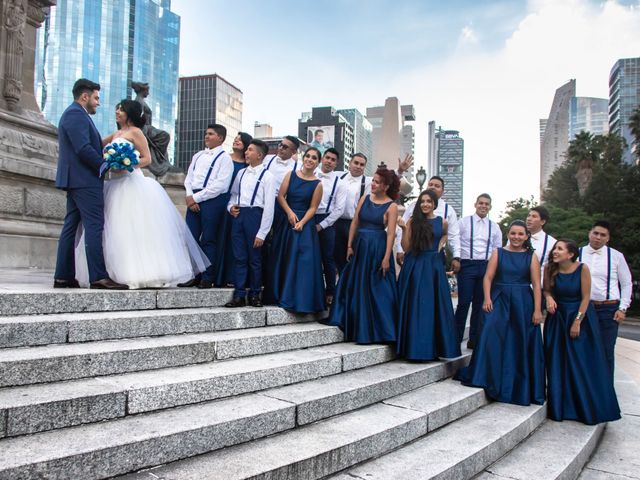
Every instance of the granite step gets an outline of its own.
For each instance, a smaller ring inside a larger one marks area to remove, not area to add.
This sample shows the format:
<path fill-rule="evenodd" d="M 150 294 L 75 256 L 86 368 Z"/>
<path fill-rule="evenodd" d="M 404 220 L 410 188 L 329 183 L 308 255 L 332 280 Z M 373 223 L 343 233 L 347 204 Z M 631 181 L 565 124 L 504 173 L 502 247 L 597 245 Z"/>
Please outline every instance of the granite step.
<path fill-rule="evenodd" d="M 575 480 L 594 451 L 604 431 L 606 424 L 588 425 L 572 421 L 557 422 L 547 419 L 535 432 L 497 462 L 486 468 L 484 472 L 474 478 L 478 480 Z"/>
<path fill-rule="evenodd" d="M 345 344 L 339 348 L 325 346 L 201 364 L 54 383 L 0 389 L 0 418 L 5 418 L 4 427 L 0 426 L 0 437 L 20 435 L 61 428 L 227 397 L 315 379 L 348 371 L 354 366 L 361 368 L 393 360 L 393 352 L 389 347 L 380 345 L 361 346 L 353 344 Z M 372 382 L 383 384 L 395 382 L 398 386 L 386 387 L 386 391 L 411 388 L 424 378 L 440 379 L 445 371 L 445 364 L 436 364 L 410 368 L 398 364 L 385 375 L 371 373 Z M 421 370 L 432 373 L 420 375 Z"/>
<path fill-rule="evenodd" d="M 533 405 L 526 407 L 495 402 L 416 441 L 378 458 L 330 477 L 331 480 L 352 480 L 357 479 L 378 480 L 401 479 L 405 480 L 450 479 L 467 479 L 476 475 L 511 450 L 539 426 L 546 418 L 546 406 Z M 421 408 L 420 402 L 412 401 L 404 404 L 409 408 Z"/>
<path fill-rule="evenodd" d="M 342 332 L 337 328 L 314 323 L 302 323 L 228 331 L 164 336 L 70 344 L 0 349 L 0 387 L 50 382 L 202 363 L 329 344 L 343 341 Z"/>
<path fill-rule="evenodd" d="M 250 479 L 318 479 L 393 450 L 414 440 L 487 404 L 486 398 L 482 390 L 463 387 L 456 382 L 445 381 L 429 385 L 412 392 L 357 410 L 297 428 L 280 434 L 128 475 L 122 478 L 127 480 L 176 479 L 229 480 Z M 420 403 L 419 408 L 412 408 L 405 405 L 415 400 Z M 389 476 L 384 478 L 403 478 Z"/>
<path fill-rule="evenodd" d="M 69 343 L 152 336 L 207 332 L 316 321 L 326 317 L 327 313 L 302 315 L 293 314 L 277 307 L 228 309 L 221 307 L 207 308 L 159 309 L 136 311 L 124 311 L 11 316 L 0 317 L 0 348 Z"/>

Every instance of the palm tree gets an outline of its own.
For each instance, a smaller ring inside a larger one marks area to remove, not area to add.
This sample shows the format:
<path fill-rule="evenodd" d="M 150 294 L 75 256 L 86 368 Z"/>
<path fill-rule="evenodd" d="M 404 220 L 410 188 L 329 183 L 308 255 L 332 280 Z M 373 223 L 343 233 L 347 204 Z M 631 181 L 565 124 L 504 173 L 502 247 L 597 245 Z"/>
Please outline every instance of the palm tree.
<path fill-rule="evenodd" d="M 628 125 L 630 129 L 632 134 L 635 138 L 631 147 L 637 157 L 636 163 L 640 163 L 640 105 L 633 113 L 630 118 Z"/>
<path fill-rule="evenodd" d="M 567 152 L 567 157 L 569 161 L 576 165 L 576 172 L 575 177 L 578 185 L 578 189 L 580 196 L 584 195 L 593 177 L 593 168 L 594 164 L 597 160 L 598 156 L 596 151 L 594 151 L 593 144 L 594 136 L 589 132 L 584 130 L 574 136 L 576 137 L 570 143 Z"/>

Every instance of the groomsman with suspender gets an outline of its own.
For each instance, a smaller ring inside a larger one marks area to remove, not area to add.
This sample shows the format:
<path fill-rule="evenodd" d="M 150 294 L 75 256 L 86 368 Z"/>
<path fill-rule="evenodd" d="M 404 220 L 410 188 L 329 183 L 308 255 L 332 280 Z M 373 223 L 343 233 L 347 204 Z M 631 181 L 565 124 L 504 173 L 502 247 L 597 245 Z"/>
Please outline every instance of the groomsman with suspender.
<path fill-rule="evenodd" d="M 232 249 L 235 261 L 234 276 L 234 290 L 233 299 L 224 306 L 230 308 L 246 306 L 247 280 L 249 285 L 249 306 L 262 307 L 260 296 L 262 284 L 262 246 L 272 224 L 275 199 L 275 178 L 262 162 L 268 152 L 268 147 L 263 141 L 255 139 L 250 142 L 245 155 L 249 166 L 239 171 L 232 187 L 227 209 L 232 216 Z"/>
<path fill-rule="evenodd" d="M 548 257 L 550 252 L 555 244 L 556 239 L 550 235 L 546 233 L 543 229 L 550 219 L 549 211 L 544 206 L 537 206 L 530 209 L 527 216 L 526 221 L 527 228 L 531 235 L 531 244 L 539 260 L 541 268 L 541 286 L 542 284 L 542 278 L 544 274 L 544 268 L 548 262 Z"/>
<path fill-rule="evenodd" d="M 613 380 L 614 367 L 615 361 L 614 350 L 618 332 L 618 327 L 625 319 L 627 309 L 631 303 L 632 289 L 632 280 L 631 273 L 623 254 L 607 245 L 610 238 L 610 224 L 605 220 L 595 222 L 589 233 L 589 245 L 580 248 L 579 260 L 588 265 L 591 275 L 591 298 L 598 316 L 600 328 L 600 334 Z"/>
<path fill-rule="evenodd" d="M 218 124 L 213 124 L 208 126 L 205 132 L 205 149 L 195 154 L 188 169 L 185 181 L 187 211 L 186 220 L 189 229 L 212 264 L 207 269 L 201 276 L 177 285 L 181 287 L 212 288 L 214 279 L 213 264 L 216 258 L 217 239 L 218 235 L 217 230 L 225 213 L 226 201 L 226 195 L 228 191 L 233 170 L 233 162 L 230 156 L 223 150 L 222 145 L 226 137 L 226 128 Z"/>
<path fill-rule="evenodd" d="M 484 193 L 477 197 L 475 205 L 475 214 L 465 217 L 458 221 L 460 250 L 452 253 L 460 258 L 460 268 L 457 274 L 458 296 L 458 303 L 455 314 L 455 318 L 459 343 L 463 338 L 467 316 L 471 305 L 470 333 L 467 348 L 473 349 L 480 334 L 479 316 L 483 302 L 483 280 L 489 258 L 494 250 L 502 246 L 502 234 L 499 226 L 488 218 L 488 214 L 491 209 L 491 198 L 488 194 Z"/>
<path fill-rule="evenodd" d="M 319 236 L 325 284 L 326 301 L 329 306 L 332 302 L 335 291 L 336 277 L 336 267 L 334 255 L 335 247 L 335 222 L 341 217 L 345 208 L 346 190 L 345 183 L 339 179 L 341 175 L 334 171 L 340 156 L 338 151 L 333 148 L 328 148 L 322 157 L 321 164 L 316 171 L 317 178 L 321 180 L 323 187 L 323 197 L 315 215 L 316 227 Z"/>

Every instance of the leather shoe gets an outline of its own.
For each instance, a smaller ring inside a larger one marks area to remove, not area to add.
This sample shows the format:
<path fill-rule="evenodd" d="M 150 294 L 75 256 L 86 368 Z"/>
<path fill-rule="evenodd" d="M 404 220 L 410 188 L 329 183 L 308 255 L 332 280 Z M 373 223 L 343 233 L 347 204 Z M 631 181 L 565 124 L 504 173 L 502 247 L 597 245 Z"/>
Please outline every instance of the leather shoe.
<path fill-rule="evenodd" d="M 177 284 L 177 287 L 183 288 L 187 288 L 199 286 L 200 280 L 194 278 L 186 282 L 180 283 Z"/>
<path fill-rule="evenodd" d="M 248 301 L 248 305 L 252 307 L 263 307 L 263 305 L 260 299 L 260 297 L 256 296 L 254 297 L 249 297 Z"/>
<path fill-rule="evenodd" d="M 109 278 L 105 278 L 91 283 L 90 286 L 91 289 L 98 289 L 119 290 L 128 290 L 129 286 L 125 284 L 118 283 Z"/>
<path fill-rule="evenodd" d="M 80 288 L 80 286 L 77 280 L 75 279 L 70 280 L 58 279 L 54 279 L 53 289 L 54 288 Z"/>
<path fill-rule="evenodd" d="M 225 304 L 224 307 L 229 308 L 234 308 L 245 307 L 246 305 L 246 301 L 244 297 L 234 297 L 233 299 Z"/>
<path fill-rule="evenodd" d="M 475 346 L 475 341 L 469 340 L 468 341 L 466 345 L 467 349 L 473 350 Z"/>
<path fill-rule="evenodd" d="M 210 281 L 206 280 L 202 280 L 195 286 L 199 289 L 208 289 L 213 288 L 213 283 Z"/>

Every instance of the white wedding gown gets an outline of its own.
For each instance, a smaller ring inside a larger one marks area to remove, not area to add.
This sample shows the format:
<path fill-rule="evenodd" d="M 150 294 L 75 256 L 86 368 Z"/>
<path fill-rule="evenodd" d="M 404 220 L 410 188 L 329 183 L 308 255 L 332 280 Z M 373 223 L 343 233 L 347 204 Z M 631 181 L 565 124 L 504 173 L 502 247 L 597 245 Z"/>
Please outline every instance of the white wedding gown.
<path fill-rule="evenodd" d="M 179 283 L 188 281 L 207 268 L 210 262 L 191 234 L 184 220 L 161 185 L 153 179 L 145 177 L 139 168 L 130 173 L 126 171 L 115 175 L 104 186 L 104 218 L 103 249 L 106 268 L 110 278 L 117 282 L 127 284 L 131 288 L 151 288 L 172 287 Z M 76 245 L 76 278 L 84 287 L 89 284 L 83 234 Z M 130 142 L 123 138 L 114 138 L 113 142 Z"/>

